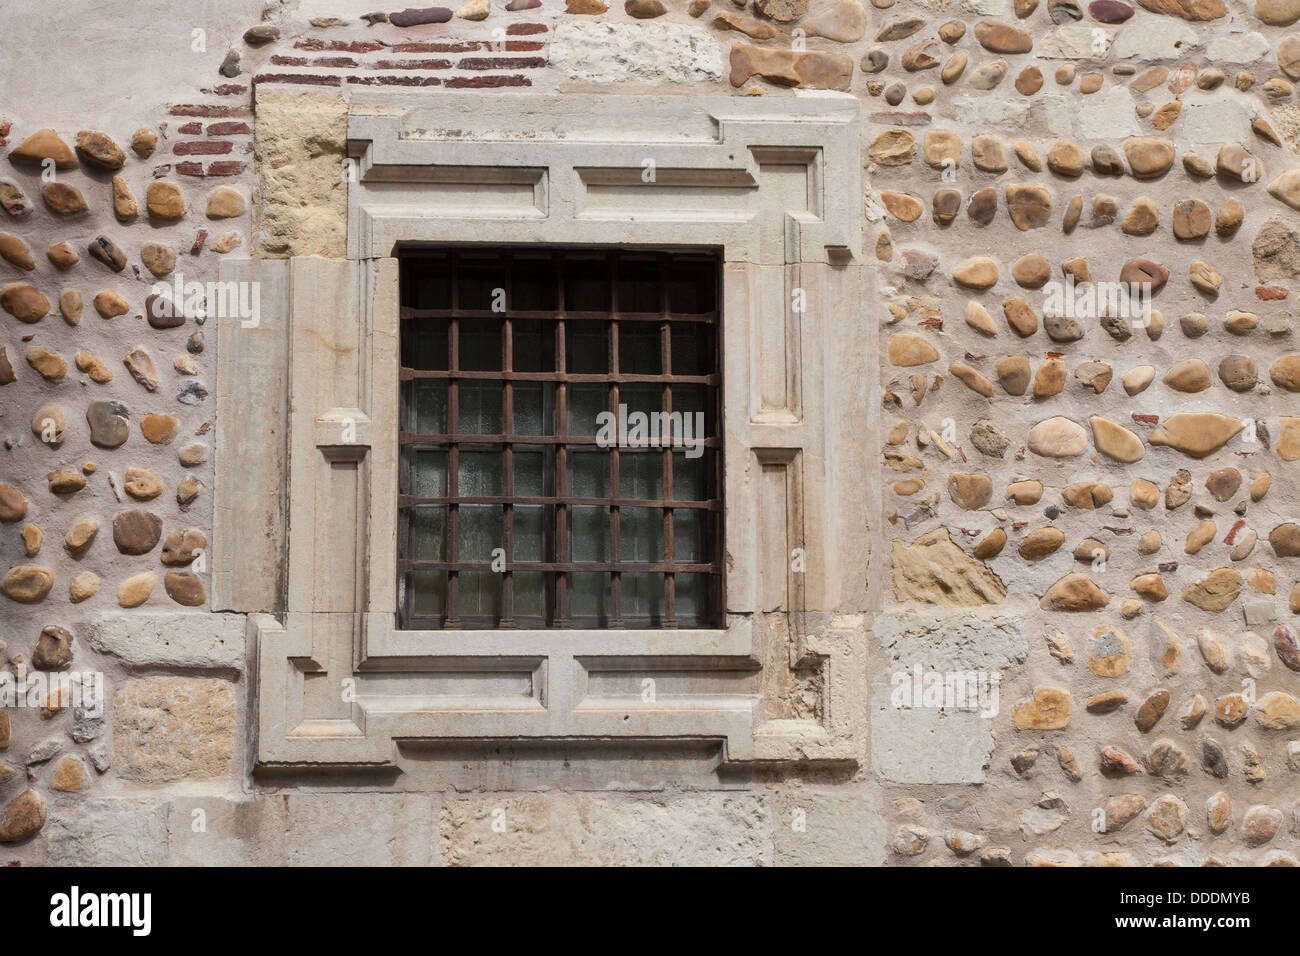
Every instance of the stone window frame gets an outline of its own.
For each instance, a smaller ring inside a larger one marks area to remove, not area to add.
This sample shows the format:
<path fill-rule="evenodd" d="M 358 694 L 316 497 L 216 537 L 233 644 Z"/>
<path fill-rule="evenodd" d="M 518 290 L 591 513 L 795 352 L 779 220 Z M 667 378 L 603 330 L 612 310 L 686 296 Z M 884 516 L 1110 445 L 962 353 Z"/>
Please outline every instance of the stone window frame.
<path fill-rule="evenodd" d="M 881 573 L 869 564 L 881 494 L 870 476 L 880 422 L 872 377 L 879 335 L 867 317 L 873 277 L 862 263 L 861 125 L 857 101 L 847 96 L 797 96 L 766 103 L 734 98 L 457 94 L 430 108 L 396 94 L 356 93 L 348 106 L 346 151 L 356 170 L 348 185 L 347 257 L 228 261 L 222 278 L 261 281 L 264 319 L 258 329 L 221 328 L 218 377 L 224 395 L 254 372 L 268 383 L 265 407 L 226 409 L 220 448 L 249 453 L 280 427 L 284 444 L 271 443 L 269 466 L 233 475 L 219 460 L 214 551 L 214 608 L 248 611 L 248 636 L 256 658 L 255 764 L 259 768 L 400 768 L 403 744 L 586 741 L 718 743 L 721 764 L 860 764 L 864 755 L 866 620 Z M 726 627 L 714 630 L 399 630 L 396 624 L 398 248 L 408 242 L 714 248 L 722 252 L 726 596 Z M 236 544 L 248 522 L 264 520 L 280 537 L 263 562 Z M 663 674 L 673 689 L 648 700 L 627 691 L 628 676 Z M 807 677 L 819 703 L 808 714 L 783 707 L 793 682 Z M 273 582 L 276 554 L 284 557 L 283 581 Z M 275 375 L 275 349 L 283 351 L 287 370 Z M 758 547 L 784 537 L 786 548 Z"/>

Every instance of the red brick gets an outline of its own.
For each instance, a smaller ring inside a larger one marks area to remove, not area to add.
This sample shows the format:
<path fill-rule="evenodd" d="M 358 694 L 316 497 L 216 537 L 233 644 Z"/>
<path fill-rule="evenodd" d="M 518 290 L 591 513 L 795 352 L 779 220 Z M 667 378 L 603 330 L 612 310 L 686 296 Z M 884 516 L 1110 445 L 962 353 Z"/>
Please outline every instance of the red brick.
<path fill-rule="evenodd" d="M 508 26 L 506 31 L 507 35 L 517 36 L 530 35 L 547 32 L 547 25 L 539 23 L 519 23 Z"/>
<path fill-rule="evenodd" d="M 452 66 L 451 61 L 444 59 L 426 59 L 422 60 L 380 60 L 367 64 L 368 68 L 382 70 L 408 70 L 427 69 L 431 70 L 448 69 Z"/>
<path fill-rule="evenodd" d="M 245 122 L 220 122 L 207 125 L 207 134 L 211 136 L 242 135 L 251 134 L 252 130 Z"/>
<path fill-rule="evenodd" d="M 294 44 L 294 48 L 312 51 L 322 51 L 360 53 L 373 52 L 383 49 L 386 45 L 382 42 L 370 41 L 325 41 L 317 39 L 299 40 Z"/>
<path fill-rule="evenodd" d="M 460 59 L 456 68 L 470 70 L 516 69 L 545 67 L 548 61 L 543 57 L 525 57 L 521 58 L 499 57 L 468 57 Z"/>
<path fill-rule="evenodd" d="M 488 76 L 478 75 L 480 76 L 456 77 L 447 80 L 445 86 L 449 89 L 478 89 L 512 87 L 524 87 L 532 85 L 530 79 L 521 75 L 502 75 Z"/>
<path fill-rule="evenodd" d="M 193 121 L 179 126 L 177 132 L 183 135 L 197 135 L 202 133 L 203 126 L 201 122 Z"/>
<path fill-rule="evenodd" d="M 209 104 L 182 104 L 172 106 L 169 111 L 172 116 L 222 117 L 246 117 L 251 115 L 250 110 L 246 107 Z"/>
<path fill-rule="evenodd" d="M 228 141 L 180 141 L 173 144 L 173 153 L 179 155 L 216 155 L 225 154 L 231 152 L 232 144 Z"/>
<path fill-rule="evenodd" d="M 202 177 L 204 174 L 202 164 L 198 162 L 188 161 L 176 163 L 175 170 L 179 175 L 197 176 Z"/>
<path fill-rule="evenodd" d="M 203 88 L 201 92 L 211 95 L 239 95 L 247 92 L 248 87 L 240 84 L 224 84 L 209 88 Z"/>
<path fill-rule="evenodd" d="M 399 53 L 459 53 L 476 51 L 483 48 L 484 44 L 474 41 L 466 41 L 464 42 L 411 42 L 395 44 L 391 47 L 392 52 Z"/>
<path fill-rule="evenodd" d="M 393 76 L 361 76 L 351 75 L 346 78 L 348 83 L 352 84 L 367 85 L 419 87 L 436 86 L 443 82 L 440 77 L 407 75 Z"/>
<path fill-rule="evenodd" d="M 237 175 L 243 172 L 247 166 L 243 161 L 227 160 L 225 161 L 218 161 L 210 163 L 207 169 L 207 176 L 224 176 Z"/>
<path fill-rule="evenodd" d="M 309 62 L 306 57 L 295 57 L 280 55 L 273 55 L 270 60 L 273 65 L 301 67 L 307 66 Z"/>
<path fill-rule="evenodd" d="M 336 76 L 313 74 L 259 74 L 254 77 L 254 83 L 278 83 L 325 86 L 341 86 L 341 78 Z"/>

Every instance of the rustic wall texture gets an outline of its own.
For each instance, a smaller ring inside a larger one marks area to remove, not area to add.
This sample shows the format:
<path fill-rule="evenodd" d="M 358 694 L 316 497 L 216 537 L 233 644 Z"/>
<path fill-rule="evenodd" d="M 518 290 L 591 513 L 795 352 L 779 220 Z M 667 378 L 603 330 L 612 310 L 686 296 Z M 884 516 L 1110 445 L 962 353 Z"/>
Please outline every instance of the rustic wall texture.
<path fill-rule="evenodd" d="M 1300 274 L 1300 0 L 626 0 L 472 0 L 461 8 L 373 11 L 371 0 L 208 3 L 143 0 L 110 11 L 87 0 L 67 4 L 66 35 L 44 33 L 17 9 L 0 10 L 0 35 L 29 52 L 0 66 L 0 308 L 0 656 L 13 674 L 103 674 L 103 714 L 51 691 L 34 705 L 0 708 L 0 861 L 8 863 L 498 864 L 531 862 L 957 865 L 1296 865 L 1300 827 L 1300 570 L 1300 354 L 1289 296 Z M 863 375 L 878 380 L 878 467 L 861 480 L 881 493 L 842 503 L 842 521 L 873 528 L 870 645 L 855 687 L 870 729 L 852 766 L 785 765 L 710 776 L 694 752 L 660 757 L 653 773 L 630 765 L 623 782 L 570 786 L 555 765 L 473 756 L 453 787 L 254 773 L 255 680 L 243 615 L 212 611 L 213 471 L 214 434 L 240 425 L 214 416 L 215 334 L 201 304 L 176 316 L 148 306 L 154 285 L 213 281 L 222 258 L 347 255 L 346 103 L 358 87 L 417 96 L 428 110 L 461 91 L 858 98 L 865 194 L 836 197 L 864 210 L 863 251 L 883 295 L 836 321 L 879 325 L 882 354 L 861 354 Z M 72 72 L 57 85 L 31 63 L 92 62 L 115 44 L 131 51 L 123 70 Z M 1119 286 L 1150 292 L 1149 309 L 1126 309 Z M 944 695 L 963 681 L 983 697 Z"/>

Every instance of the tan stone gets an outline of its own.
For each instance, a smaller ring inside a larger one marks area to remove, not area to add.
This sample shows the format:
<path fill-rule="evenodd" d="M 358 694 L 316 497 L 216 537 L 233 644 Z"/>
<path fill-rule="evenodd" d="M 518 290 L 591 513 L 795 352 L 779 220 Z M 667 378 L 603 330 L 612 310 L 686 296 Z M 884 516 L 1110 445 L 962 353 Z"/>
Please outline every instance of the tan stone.
<path fill-rule="evenodd" d="M 983 563 L 967 556 L 954 541 L 946 528 L 939 527 L 921 536 L 909 544 L 897 538 L 892 543 L 892 577 L 895 599 L 944 606 L 977 606 L 987 604 L 1000 604 L 1006 596 L 1006 589 L 997 575 Z"/>
<path fill-rule="evenodd" d="M 1178 412 L 1166 419 L 1161 427 L 1156 428 L 1148 438 L 1150 444 L 1170 447 L 1194 458 L 1201 459 L 1222 447 L 1245 426 L 1241 419 L 1210 412 Z"/>
<path fill-rule="evenodd" d="M 1204 610 L 1216 613 L 1221 612 L 1235 600 L 1240 592 L 1242 581 L 1241 574 L 1230 568 L 1220 568 L 1213 571 L 1203 579 L 1182 592 L 1182 599 Z"/>
<path fill-rule="evenodd" d="M 138 607 L 146 602 L 151 594 L 157 582 L 157 575 L 151 572 L 141 572 L 127 578 L 119 585 L 117 593 L 118 602 L 121 607 L 128 608 Z"/>
<path fill-rule="evenodd" d="M 1072 611 L 1083 611 L 1094 610 L 1105 606 L 1109 603 L 1109 599 L 1097 584 L 1083 574 L 1071 573 L 1061 578 L 1050 587 L 1040 602 L 1040 608 L 1047 610 Z"/>
<path fill-rule="evenodd" d="M 955 282 L 964 287 L 980 290 L 991 288 L 997 281 L 999 273 L 997 263 L 991 258 L 984 256 L 976 256 L 965 260 L 954 269 L 952 275 Z"/>
<path fill-rule="evenodd" d="M 1127 428 L 1100 416 L 1093 416 L 1089 419 L 1092 430 L 1093 440 L 1097 450 L 1117 461 L 1125 463 L 1133 463 L 1141 459 L 1145 453 L 1145 449 L 1140 438 Z"/>
<path fill-rule="evenodd" d="M 940 356 L 937 348 L 923 336 L 912 333 L 898 333 L 890 338 L 888 346 L 888 356 L 891 364 L 902 367 L 911 367 L 937 361 Z"/>
<path fill-rule="evenodd" d="M 114 771 L 125 779 L 149 783 L 224 777 L 229 772 L 235 744 L 235 700 L 232 685 L 222 680 L 181 677 L 150 677 L 129 681 L 114 697 Z"/>
<path fill-rule="evenodd" d="M 1068 726 L 1071 715 L 1071 696 L 1069 690 L 1051 686 L 1035 687 L 1029 697 L 1016 703 L 1012 717 L 1014 725 L 1020 730 L 1057 730 Z"/>
<path fill-rule="evenodd" d="M 164 180 L 153 180 L 146 189 L 146 206 L 151 217 L 164 221 L 177 221 L 184 217 L 185 211 L 185 203 L 179 187 L 174 183 Z"/>

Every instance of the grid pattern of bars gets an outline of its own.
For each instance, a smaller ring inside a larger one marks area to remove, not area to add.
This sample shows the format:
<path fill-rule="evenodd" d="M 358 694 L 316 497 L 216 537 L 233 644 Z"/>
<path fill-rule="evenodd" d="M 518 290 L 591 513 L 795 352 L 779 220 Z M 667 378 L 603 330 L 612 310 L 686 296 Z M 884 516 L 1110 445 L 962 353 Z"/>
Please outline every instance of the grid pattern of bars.
<path fill-rule="evenodd" d="M 718 259 L 710 254 L 587 250 L 471 249 L 413 251 L 402 255 L 399 576 L 401 626 L 409 628 L 505 628 L 514 627 L 659 628 L 720 626 L 722 602 L 722 504 Z M 636 431 L 637 412 L 659 419 L 659 440 Z M 633 426 L 610 434 L 609 425 L 621 419 Z"/>

